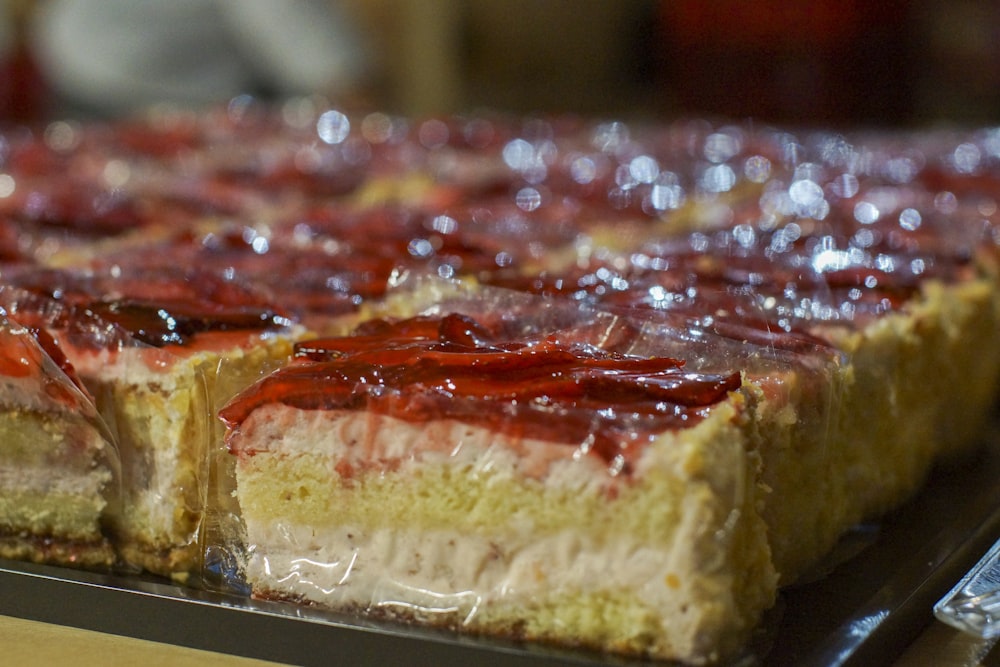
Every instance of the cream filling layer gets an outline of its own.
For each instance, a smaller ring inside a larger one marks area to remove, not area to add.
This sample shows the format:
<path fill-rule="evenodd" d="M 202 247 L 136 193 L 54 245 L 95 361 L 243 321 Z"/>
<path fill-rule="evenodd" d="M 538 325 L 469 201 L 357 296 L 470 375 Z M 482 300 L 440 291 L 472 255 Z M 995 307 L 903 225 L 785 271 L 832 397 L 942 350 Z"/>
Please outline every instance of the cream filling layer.
<path fill-rule="evenodd" d="M 55 467 L 34 468 L 30 467 L 18 467 L 12 468 L 0 466 L 0 490 L 4 495 L 20 493 L 33 493 L 60 496 L 99 497 L 104 487 L 110 482 L 112 475 L 108 470 L 98 468 L 88 471 Z"/>
<path fill-rule="evenodd" d="M 585 532 L 571 529 L 543 536 L 511 533 L 483 536 L 451 530 L 361 529 L 349 526 L 314 527 L 248 521 L 251 552 L 246 569 L 247 580 L 257 591 L 271 591 L 294 597 L 302 597 L 330 607 L 382 608 L 423 617 L 446 615 L 471 623 L 484 605 L 500 605 L 522 612 L 536 602 L 600 590 L 629 591 L 640 604 L 658 611 L 668 623 L 672 611 L 691 603 L 694 586 L 683 578 L 685 553 L 678 547 L 643 544 L 624 538 L 599 543 Z"/>

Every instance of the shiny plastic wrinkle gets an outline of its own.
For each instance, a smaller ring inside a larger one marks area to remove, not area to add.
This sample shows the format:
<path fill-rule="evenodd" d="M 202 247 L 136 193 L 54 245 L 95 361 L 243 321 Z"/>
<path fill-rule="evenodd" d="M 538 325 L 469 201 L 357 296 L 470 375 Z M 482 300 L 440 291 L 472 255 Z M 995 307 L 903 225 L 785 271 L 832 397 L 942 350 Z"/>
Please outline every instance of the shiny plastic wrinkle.
<path fill-rule="evenodd" d="M 20 557 L 61 565 L 110 568 L 117 562 L 112 544 L 122 509 L 122 472 L 120 452 L 105 420 L 99 415 L 92 398 L 55 342 L 44 330 L 30 329 L 4 316 L 0 320 L 0 426 L 3 432 L 3 443 L 0 447 L 0 475 L 3 501 L 0 505 L 0 530 L 5 535 L 4 557 Z M 23 498 L 24 506 L 16 505 Z"/>

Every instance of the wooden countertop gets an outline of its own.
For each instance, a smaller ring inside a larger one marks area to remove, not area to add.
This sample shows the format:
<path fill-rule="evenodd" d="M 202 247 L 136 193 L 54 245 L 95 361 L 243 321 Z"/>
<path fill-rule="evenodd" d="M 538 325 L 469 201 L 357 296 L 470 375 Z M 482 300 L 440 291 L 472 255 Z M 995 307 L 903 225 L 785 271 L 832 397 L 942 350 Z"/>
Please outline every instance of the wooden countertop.
<path fill-rule="evenodd" d="M 997 646 L 997 638 L 986 640 L 974 637 L 958 631 L 942 623 L 934 622 L 917 638 L 896 663 L 895 667 L 1000 667 L 1000 650 Z"/>
<path fill-rule="evenodd" d="M 150 667 L 166 666 L 175 667 L 260 667 L 275 666 L 280 663 L 264 661 L 183 647 L 0 615 L 0 653 L 3 657 L 3 663 L 23 667 L 49 667 L 61 665 L 114 667 L 140 664 Z M 930 625 L 892 667 L 1000 667 L 1000 652 L 996 640 L 988 641 L 966 635 L 943 624 L 935 622 Z"/>
<path fill-rule="evenodd" d="M 208 665 L 215 667 L 264 667 L 275 663 L 233 656 L 155 642 L 6 616 L 0 616 L 0 654 L 3 664 L 22 667 L 56 667 L 61 665 L 115 667 L 142 665 L 146 667 L 202 667 Z"/>

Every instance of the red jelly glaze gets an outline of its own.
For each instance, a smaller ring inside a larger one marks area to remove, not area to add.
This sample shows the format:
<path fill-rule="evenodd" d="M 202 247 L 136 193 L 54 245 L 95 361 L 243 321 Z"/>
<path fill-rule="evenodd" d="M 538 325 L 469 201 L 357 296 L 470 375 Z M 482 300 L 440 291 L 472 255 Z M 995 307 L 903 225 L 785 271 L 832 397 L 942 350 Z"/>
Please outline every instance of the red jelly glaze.
<path fill-rule="evenodd" d="M 40 382 L 40 387 L 50 398 L 67 406 L 77 406 L 79 398 L 58 374 L 47 374 L 44 359 L 45 355 L 64 373 L 66 377 L 83 396 L 89 396 L 72 365 L 63 353 L 55 339 L 42 329 L 32 327 L 15 331 L 4 330 L 0 336 L 3 340 L 0 346 L 0 375 L 15 378 L 27 378 L 36 373 Z"/>
<path fill-rule="evenodd" d="M 670 358 L 643 358 L 612 353 L 589 346 L 566 344 L 553 337 L 532 341 L 499 340 L 475 320 L 457 314 L 438 318 L 421 317 L 397 322 L 375 321 L 356 336 L 324 339 L 298 345 L 299 362 L 276 372 L 254 385 L 222 410 L 219 416 L 234 430 L 257 408 L 274 401 L 302 409 L 365 409 L 413 421 L 447 418 L 473 423 L 517 437 L 530 437 L 582 447 L 626 473 L 644 440 L 660 432 L 693 425 L 704 417 L 705 411 L 741 386 L 740 373 L 706 374 L 684 371 L 682 361 Z"/>
<path fill-rule="evenodd" d="M 77 346 L 110 344 L 105 334 L 98 340 L 88 334 L 92 327 L 110 324 L 131 338 L 151 346 L 186 345 L 199 333 L 212 332 L 277 330 L 290 322 L 279 310 L 240 286 L 206 273 L 189 272 L 174 276 L 163 273 L 138 273 L 113 277 L 109 275 L 97 276 L 57 270 L 30 269 L 20 273 L 8 273 L 4 305 L 16 319 L 37 329 L 50 328 L 68 331 Z"/>

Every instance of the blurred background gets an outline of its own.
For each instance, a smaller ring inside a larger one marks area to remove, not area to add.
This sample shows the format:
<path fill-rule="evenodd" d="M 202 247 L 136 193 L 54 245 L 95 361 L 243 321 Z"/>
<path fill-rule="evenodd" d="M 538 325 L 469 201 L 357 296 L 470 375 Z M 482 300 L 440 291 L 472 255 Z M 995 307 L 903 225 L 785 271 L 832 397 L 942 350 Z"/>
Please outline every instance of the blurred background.
<path fill-rule="evenodd" d="M 239 91 L 274 97 L 314 91 L 379 110 L 415 116 L 490 108 L 520 113 L 568 113 L 621 118 L 666 118 L 684 115 L 719 116 L 789 124 L 867 126 L 983 125 L 1000 122 L 1000 3 L 971 0 L 813 0 L 807 3 L 773 0 L 322 0 L 315 3 L 265 0 L 191 0 L 166 3 L 150 0 L 2 0 L 3 24 L 0 28 L 0 115 L 3 120 L 30 120 L 59 114 L 120 115 L 158 100 L 201 105 Z M 202 81 L 186 88 L 185 77 Z"/>

